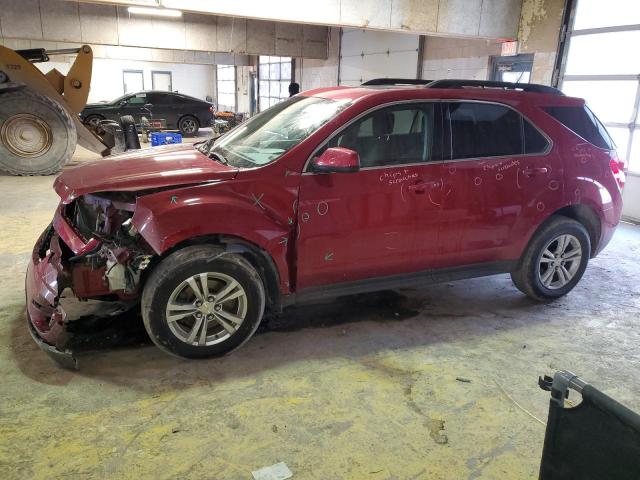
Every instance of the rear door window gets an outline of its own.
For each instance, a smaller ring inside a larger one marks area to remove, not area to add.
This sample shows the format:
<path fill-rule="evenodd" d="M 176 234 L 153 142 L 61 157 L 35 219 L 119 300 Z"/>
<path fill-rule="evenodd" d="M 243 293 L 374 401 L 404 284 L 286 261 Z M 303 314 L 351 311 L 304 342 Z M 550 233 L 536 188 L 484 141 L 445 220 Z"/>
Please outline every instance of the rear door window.
<path fill-rule="evenodd" d="M 521 115 L 509 108 L 500 105 L 480 103 L 462 102 L 448 103 L 448 118 L 452 139 L 452 159 L 459 159 L 517 155 L 524 153 Z"/>
<path fill-rule="evenodd" d="M 611 150 L 616 147 L 605 128 L 593 113 L 585 106 L 555 106 L 553 107 L 544 107 L 545 111 L 566 127 L 585 140 L 600 148 Z"/>
<path fill-rule="evenodd" d="M 475 102 L 452 102 L 445 105 L 445 122 L 449 126 L 451 137 L 451 159 L 464 159 L 509 156 L 528 154 L 543 154 L 548 148 L 548 140 L 543 134 L 518 112 L 503 105 Z"/>

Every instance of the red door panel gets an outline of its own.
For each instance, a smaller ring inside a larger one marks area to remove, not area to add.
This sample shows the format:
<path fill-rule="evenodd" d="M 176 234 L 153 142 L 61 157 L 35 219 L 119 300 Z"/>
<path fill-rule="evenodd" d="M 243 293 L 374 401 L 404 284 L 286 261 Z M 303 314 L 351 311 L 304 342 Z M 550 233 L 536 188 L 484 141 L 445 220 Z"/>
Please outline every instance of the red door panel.
<path fill-rule="evenodd" d="M 546 153 L 550 147 L 548 140 L 517 112 L 495 103 L 450 103 L 449 108 L 452 142 L 452 157 L 480 157 L 445 162 L 443 169 L 443 197 L 441 257 L 446 266 L 454 266 L 496 261 L 518 259 L 526 245 L 532 226 L 538 225 L 550 214 L 562 205 L 563 167 L 555 153 Z M 513 154 L 500 154 L 512 150 Z"/>
<path fill-rule="evenodd" d="M 430 268 L 435 264 L 437 256 L 437 233 L 440 205 L 429 200 L 429 192 L 440 188 L 440 172 L 441 164 L 437 163 L 414 166 L 365 169 L 355 173 L 311 174 L 302 175 L 298 213 L 297 268 L 297 288 L 338 283 L 410 272 Z M 428 242 L 418 241 L 416 233 L 419 229 L 423 234 L 421 240 L 428 237 Z"/>

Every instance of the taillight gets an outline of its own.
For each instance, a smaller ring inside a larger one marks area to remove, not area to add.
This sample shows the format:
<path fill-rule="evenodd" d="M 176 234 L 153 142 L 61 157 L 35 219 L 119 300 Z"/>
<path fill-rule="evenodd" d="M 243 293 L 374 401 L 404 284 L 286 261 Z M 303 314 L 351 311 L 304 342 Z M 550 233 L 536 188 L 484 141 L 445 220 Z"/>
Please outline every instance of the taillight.
<path fill-rule="evenodd" d="M 209 108 L 209 112 L 213 114 L 215 110 L 214 109 L 214 108 L 212 104 Z"/>
<path fill-rule="evenodd" d="M 610 164 L 609 164 L 614 177 L 618 184 L 621 189 L 625 186 L 626 177 L 625 172 L 626 166 L 624 161 L 619 159 L 615 150 L 611 152 Z"/>

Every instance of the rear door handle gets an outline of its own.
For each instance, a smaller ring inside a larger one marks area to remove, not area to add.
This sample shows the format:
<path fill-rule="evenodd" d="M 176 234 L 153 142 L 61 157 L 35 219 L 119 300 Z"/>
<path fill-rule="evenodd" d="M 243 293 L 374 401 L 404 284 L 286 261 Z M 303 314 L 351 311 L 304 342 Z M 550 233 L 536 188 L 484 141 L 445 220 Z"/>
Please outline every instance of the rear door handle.
<path fill-rule="evenodd" d="M 527 167 L 523 172 L 525 176 L 531 177 L 532 176 L 540 174 L 544 174 L 548 173 L 548 168 L 546 167 Z"/>
<path fill-rule="evenodd" d="M 436 181 L 430 181 L 428 182 L 423 182 L 415 184 L 410 185 L 406 188 L 411 191 L 419 192 L 423 192 L 429 189 L 437 187 L 440 183 Z"/>

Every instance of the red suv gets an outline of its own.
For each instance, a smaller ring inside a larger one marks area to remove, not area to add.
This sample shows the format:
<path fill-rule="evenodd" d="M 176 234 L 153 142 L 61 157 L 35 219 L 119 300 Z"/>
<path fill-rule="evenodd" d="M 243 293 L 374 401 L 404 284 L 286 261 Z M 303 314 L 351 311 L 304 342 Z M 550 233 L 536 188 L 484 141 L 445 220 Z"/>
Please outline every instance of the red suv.
<path fill-rule="evenodd" d="M 28 322 L 36 342 L 58 358 L 65 352 L 70 323 L 58 300 L 67 287 L 78 298 L 138 302 L 150 339 L 168 353 L 191 358 L 221 355 L 238 347 L 252 336 L 266 311 L 277 312 L 288 305 L 343 295 L 509 272 L 516 286 L 530 297 L 544 302 L 564 295 L 577 285 L 590 259 L 607 245 L 620 218 L 624 167 L 607 132 L 582 99 L 567 97 L 549 86 L 442 80 L 423 85 L 366 85 L 356 88 L 336 87 L 310 91 L 283 101 L 219 138 L 194 145 L 170 146 L 125 154 L 66 170 L 54 183 L 61 200 L 52 223 L 37 241 L 26 280 Z"/>

